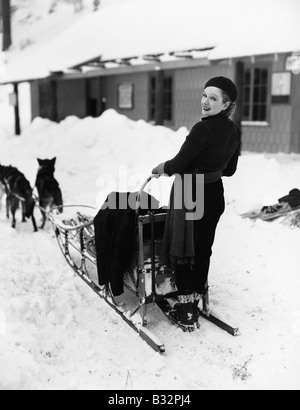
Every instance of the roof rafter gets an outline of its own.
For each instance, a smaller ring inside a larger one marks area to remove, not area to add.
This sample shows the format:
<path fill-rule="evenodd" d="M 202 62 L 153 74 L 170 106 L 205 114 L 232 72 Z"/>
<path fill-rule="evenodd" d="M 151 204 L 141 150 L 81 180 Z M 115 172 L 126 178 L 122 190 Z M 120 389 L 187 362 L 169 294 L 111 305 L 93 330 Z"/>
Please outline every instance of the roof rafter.
<path fill-rule="evenodd" d="M 152 63 L 163 63 L 163 57 L 167 58 L 168 56 L 174 58 L 192 60 L 197 58 L 197 53 L 199 53 L 211 50 L 213 48 L 206 48 L 204 49 L 194 49 L 178 51 L 167 52 L 165 53 L 147 54 L 139 56 L 125 57 L 116 58 L 107 60 L 103 60 L 101 56 L 99 56 L 93 59 L 85 61 L 70 68 L 72 69 L 79 70 L 83 67 L 95 68 L 96 69 L 102 68 L 104 69 L 108 68 L 106 64 L 115 64 L 120 66 L 124 65 L 129 66 L 133 66 L 132 62 L 135 60 L 139 60 Z"/>

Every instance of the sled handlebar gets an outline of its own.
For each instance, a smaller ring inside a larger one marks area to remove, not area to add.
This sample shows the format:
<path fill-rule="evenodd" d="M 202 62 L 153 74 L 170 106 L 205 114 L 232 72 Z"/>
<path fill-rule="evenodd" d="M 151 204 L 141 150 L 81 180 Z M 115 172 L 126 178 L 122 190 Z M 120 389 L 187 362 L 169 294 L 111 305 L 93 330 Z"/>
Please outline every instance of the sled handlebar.
<path fill-rule="evenodd" d="M 62 221 L 59 218 L 55 217 L 54 213 L 59 211 L 59 207 L 54 207 L 48 212 L 47 213 L 48 219 L 58 227 L 63 229 L 65 231 L 75 231 L 79 229 L 83 229 L 91 226 L 95 222 L 93 221 L 94 220 L 79 224 L 74 223 L 74 225 L 67 225 Z M 95 210 L 95 208 L 91 206 L 81 205 L 64 205 L 63 209 L 68 208 L 79 208 L 84 209 Z"/>
<path fill-rule="evenodd" d="M 157 174 L 151 174 L 142 185 L 140 189 L 137 197 L 136 206 L 136 212 L 138 215 L 141 202 L 141 198 L 142 194 L 143 193 L 145 188 L 151 180 L 155 178 L 157 179 L 161 176 Z"/>

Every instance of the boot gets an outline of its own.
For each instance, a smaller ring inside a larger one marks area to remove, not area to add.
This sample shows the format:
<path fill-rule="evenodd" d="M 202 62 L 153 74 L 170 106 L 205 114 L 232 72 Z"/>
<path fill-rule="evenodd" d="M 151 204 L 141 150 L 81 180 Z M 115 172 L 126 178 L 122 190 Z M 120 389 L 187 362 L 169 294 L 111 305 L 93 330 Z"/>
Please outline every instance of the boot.
<path fill-rule="evenodd" d="M 170 314 L 172 317 L 184 331 L 192 332 L 197 329 L 197 324 L 196 326 L 197 320 L 196 322 L 194 318 L 193 305 L 194 299 L 193 295 L 178 295 L 178 303 L 174 307 Z"/>
<path fill-rule="evenodd" d="M 195 292 L 193 295 L 194 300 L 193 305 L 193 317 L 196 323 L 197 321 L 197 324 L 200 317 L 200 314 L 199 303 L 202 298 L 201 294 Z M 200 328 L 199 324 L 198 325 Z"/>

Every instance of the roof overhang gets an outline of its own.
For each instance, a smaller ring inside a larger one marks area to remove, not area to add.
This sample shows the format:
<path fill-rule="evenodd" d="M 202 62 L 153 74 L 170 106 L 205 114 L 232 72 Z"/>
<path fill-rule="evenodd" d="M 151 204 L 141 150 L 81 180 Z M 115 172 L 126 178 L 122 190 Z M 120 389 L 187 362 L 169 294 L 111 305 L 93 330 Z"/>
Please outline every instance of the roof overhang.
<path fill-rule="evenodd" d="M 72 79 L 76 78 L 102 76 L 152 71 L 160 69 L 163 70 L 170 70 L 175 69 L 190 68 L 209 65 L 208 57 L 212 48 L 195 49 L 175 51 L 164 53 L 150 54 L 139 56 L 135 56 L 103 60 L 101 56 L 97 56 L 93 58 L 60 70 L 35 70 L 29 67 L 26 74 L 26 69 L 22 70 L 15 69 L 14 72 L 7 73 L 0 75 L 0 84 L 4 85 L 9 84 L 35 81 L 50 78 Z"/>
<path fill-rule="evenodd" d="M 87 77 L 99 76 L 104 76 L 142 72 L 154 71 L 159 69 L 164 70 L 168 70 L 186 68 L 190 68 L 209 65 L 208 56 L 211 48 L 207 49 L 201 50 L 189 50 L 138 56 L 106 60 L 102 60 L 101 56 L 95 58 L 81 63 L 69 68 L 68 70 L 64 71 L 64 78 L 68 77 L 71 78 L 79 77 L 83 75 Z"/>

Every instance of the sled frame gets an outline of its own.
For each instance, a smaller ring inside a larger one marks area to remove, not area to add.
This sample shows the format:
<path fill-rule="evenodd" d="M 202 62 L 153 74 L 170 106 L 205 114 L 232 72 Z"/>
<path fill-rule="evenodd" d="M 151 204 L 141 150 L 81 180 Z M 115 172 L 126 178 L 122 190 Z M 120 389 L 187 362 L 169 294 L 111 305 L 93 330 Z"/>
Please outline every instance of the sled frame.
<path fill-rule="evenodd" d="M 173 292 L 165 295 L 158 295 L 156 289 L 155 244 L 155 222 L 164 221 L 166 217 L 166 213 L 158 214 L 149 211 L 147 215 L 139 215 L 141 196 L 146 186 L 155 176 L 151 175 L 142 186 L 139 192 L 136 205 L 136 239 L 137 243 L 136 250 L 136 256 L 137 282 L 135 285 L 135 289 L 124 282 L 124 287 L 133 293 L 138 297 L 138 303 L 129 316 L 124 311 L 116 302 L 109 285 L 100 286 L 91 279 L 86 265 L 87 261 L 91 262 L 93 265 L 97 265 L 96 255 L 90 251 L 90 247 L 94 245 L 95 238 L 91 231 L 94 221 L 79 224 L 67 225 L 62 222 L 55 217 L 55 213 L 59 211 L 59 208 L 53 208 L 48 214 L 48 218 L 51 222 L 61 251 L 67 262 L 76 274 L 103 300 L 144 340 L 156 351 L 160 353 L 165 353 L 165 345 L 154 336 L 148 329 L 148 305 L 152 303 L 157 305 L 164 313 L 163 306 L 160 302 L 177 296 L 177 292 Z M 233 336 L 239 335 L 239 329 L 228 324 L 212 314 L 210 309 L 209 292 L 208 283 L 205 292 L 202 296 L 202 308 L 200 312 L 201 317 L 209 321 L 221 329 Z M 151 237 L 151 271 L 152 285 L 151 294 L 147 296 L 146 289 L 146 272 L 144 268 L 144 226 L 150 223 Z M 72 247 L 80 256 L 80 263 L 76 264 L 72 258 L 70 251 Z M 135 314 L 140 311 L 142 322 L 140 326 L 134 323 L 132 319 Z M 80 208 L 96 210 L 92 207 L 79 205 L 65 205 L 64 208 Z"/>
<path fill-rule="evenodd" d="M 90 252 L 86 245 L 91 243 L 92 238 L 86 243 L 86 237 L 91 235 L 87 229 L 93 226 L 94 221 L 72 226 L 68 226 L 61 223 L 55 218 L 54 213 L 58 208 L 53 208 L 48 214 L 54 230 L 59 247 L 68 264 L 79 277 L 105 302 L 149 345 L 157 352 L 162 353 L 166 352 L 164 344 L 155 337 L 150 330 L 146 328 L 147 324 L 147 302 L 145 297 L 140 297 L 138 306 L 131 312 L 129 318 L 125 311 L 115 303 L 112 293 L 108 285 L 101 286 L 96 283 L 90 278 L 86 264 L 87 259 L 95 265 L 97 264 L 96 258 Z M 131 320 L 135 313 L 142 308 L 142 325 L 138 325 Z M 79 266 L 75 263 L 71 256 L 71 248 L 75 249 L 81 256 Z M 73 205 L 71 206 L 64 206 L 64 208 L 82 208 L 95 209 L 90 207 Z"/>

